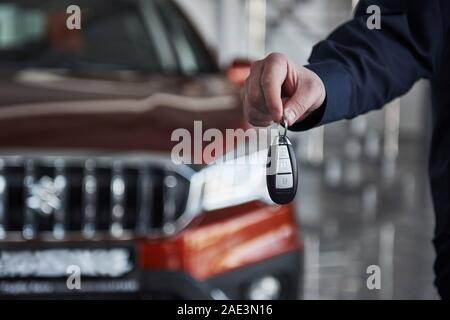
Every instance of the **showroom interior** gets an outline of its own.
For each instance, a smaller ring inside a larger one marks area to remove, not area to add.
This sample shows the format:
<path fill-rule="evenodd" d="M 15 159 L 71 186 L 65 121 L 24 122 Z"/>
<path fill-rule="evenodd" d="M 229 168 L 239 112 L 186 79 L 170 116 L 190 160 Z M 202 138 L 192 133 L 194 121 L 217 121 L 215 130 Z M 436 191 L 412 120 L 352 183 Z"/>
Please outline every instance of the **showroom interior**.
<path fill-rule="evenodd" d="M 388 107 L 350 121 L 343 121 L 304 133 L 290 135 L 298 145 L 300 172 L 300 190 L 297 197 L 298 210 L 306 245 L 304 299 L 428 299 L 437 297 L 434 287 L 432 265 L 434 254 L 431 241 L 434 223 L 427 178 L 427 155 L 430 125 L 429 106 L 429 88 L 426 81 L 421 81 L 405 96 L 392 102 Z M 268 0 L 186 1 L 180 0 L 204 36 L 217 53 L 221 64 L 226 65 L 237 58 L 262 59 L 270 52 L 282 52 L 299 64 L 306 64 L 313 45 L 346 20 L 350 19 L 357 1 L 345 0 L 294 0 L 272 1 Z M 382 290 L 368 291 L 365 286 L 366 267 L 372 264 L 380 265 L 383 271 Z"/>
<path fill-rule="evenodd" d="M 241 191 L 235 185 L 225 186 L 231 169 L 225 166 L 204 169 L 200 166 L 179 166 L 170 162 L 170 133 L 179 128 L 190 128 L 197 119 L 221 130 L 242 115 L 228 111 L 228 103 L 238 104 L 242 85 L 226 78 L 228 70 L 243 68 L 273 52 L 283 53 L 300 66 L 307 64 L 312 47 L 338 26 L 352 17 L 357 0 L 172 0 L 177 17 L 164 17 L 165 0 L 123 0 L 109 11 L 84 1 L 60 1 L 65 5 L 56 9 L 33 0 L 20 0 L 24 8 L 13 8 L 14 1 L 0 0 L 0 91 L 0 295 L 41 297 L 77 294 L 77 280 L 69 287 L 67 266 L 85 263 L 81 270 L 81 288 L 96 290 L 109 298 L 109 290 L 121 297 L 131 293 L 132 298 L 165 298 L 353 300 L 438 299 L 433 272 L 435 253 L 432 243 L 434 222 L 428 175 L 428 154 L 431 131 L 430 84 L 422 79 L 405 95 L 381 109 L 353 119 L 341 121 L 307 131 L 287 133 L 295 149 L 298 168 L 298 190 L 294 203 L 286 207 L 260 201 L 252 183 L 265 183 L 264 172 L 252 169 L 242 173 L 249 185 Z M 195 32 L 185 31 L 187 42 L 173 49 L 181 61 L 187 45 L 195 47 L 186 57 L 188 65 L 197 53 L 212 57 L 211 62 L 200 61 L 191 71 L 178 75 L 154 74 L 154 56 L 146 61 L 145 52 L 159 52 L 165 43 L 183 35 L 172 30 L 191 23 Z M 143 24 L 161 45 L 143 44 L 145 33 L 132 18 L 117 26 L 113 20 L 119 12 L 133 12 L 133 5 L 148 13 Z M 64 8 L 74 2 L 81 8 L 81 30 L 59 32 L 69 14 Z M 26 19 L 34 27 L 16 39 L 14 34 L 22 29 L 14 18 L 28 7 L 33 11 Z M 46 29 L 53 54 L 34 44 Z M 167 42 L 159 39 L 156 12 L 162 16 L 160 25 L 169 29 Z M 372 288 L 368 283 L 374 265 L 380 270 L 379 286 Z M 210 192 L 210 202 L 196 203 L 197 192 Z M 39 52 L 39 64 L 28 66 L 34 58 L 26 51 L 30 48 Z M 38 270 L 40 258 L 57 260 Z M 151 293 L 137 294 L 142 285 L 151 287 Z M 13 70 L 10 59 L 27 65 Z M 129 70 L 111 70 L 127 63 L 131 61 Z M 253 201 L 232 198 L 239 192 Z M 161 213 L 157 218 L 145 216 L 149 211 Z M 114 45 L 121 33 L 127 42 Z M 204 70 L 213 71 L 213 78 L 203 77 Z M 93 60 L 97 69 L 84 73 Z M 84 5 L 89 6 L 86 25 L 84 18 Z M 213 107 L 210 115 L 199 104 Z M 129 114 L 121 111 L 128 103 L 131 107 Z M 139 268 L 146 269 L 147 275 L 141 278 Z M 40 20 L 46 13 L 51 12 L 45 23 Z M 124 34 L 128 29 L 135 30 L 132 36 Z M 37 9 L 45 13 L 31 17 Z M 151 188 L 153 196 L 142 196 Z M 109 1 L 98 0 L 106 8 Z M 49 265 L 56 270 L 46 274 Z M 83 268 L 92 272 L 84 277 Z M 10 54 L 18 48 L 25 52 Z M 30 46 L 22 46 L 27 37 Z M 148 6 L 162 6 L 156 11 Z"/>

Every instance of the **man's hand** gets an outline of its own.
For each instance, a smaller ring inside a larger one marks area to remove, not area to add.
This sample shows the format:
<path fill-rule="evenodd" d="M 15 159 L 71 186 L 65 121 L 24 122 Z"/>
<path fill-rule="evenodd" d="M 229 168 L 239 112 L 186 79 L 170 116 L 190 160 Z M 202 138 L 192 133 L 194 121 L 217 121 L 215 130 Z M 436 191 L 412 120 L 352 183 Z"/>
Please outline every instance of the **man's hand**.
<path fill-rule="evenodd" d="M 248 120 L 252 125 L 263 127 L 268 126 L 273 122 L 280 122 L 283 114 L 289 125 L 302 120 L 323 104 L 326 94 L 324 85 L 321 79 L 313 72 L 301 66 L 296 65 L 285 56 L 278 53 L 273 53 L 264 59 L 253 63 L 251 69 L 250 75 L 246 81 L 242 96 L 245 114 Z"/>

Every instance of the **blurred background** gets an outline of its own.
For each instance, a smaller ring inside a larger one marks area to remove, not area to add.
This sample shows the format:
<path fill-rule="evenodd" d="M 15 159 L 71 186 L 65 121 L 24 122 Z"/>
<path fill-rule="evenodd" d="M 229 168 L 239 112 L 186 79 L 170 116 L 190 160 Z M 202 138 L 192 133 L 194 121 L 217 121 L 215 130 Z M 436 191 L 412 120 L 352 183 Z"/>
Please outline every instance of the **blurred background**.
<path fill-rule="evenodd" d="M 300 167 L 300 190 L 298 194 L 298 212 L 305 241 L 305 276 L 304 299 L 352 299 L 356 298 L 379 299 L 428 299 L 437 297 L 433 284 L 432 264 L 434 259 L 434 251 L 432 247 L 433 214 L 428 187 L 427 166 L 430 100 L 427 81 L 420 81 L 406 96 L 394 101 L 383 109 L 350 121 L 344 121 L 302 133 L 291 133 L 291 138 L 296 141 Z M 348 0 L 215 0 L 178 0 L 191 17 L 224 66 L 237 58 L 260 59 L 273 51 L 284 53 L 299 64 L 306 64 L 312 46 L 343 22 L 351 18 L 356 1 Z M 370 291 L 366 287 L 366 267 L 372 264 L 380 265 L 382 272 L 382 289 Z"/>
<path fill-rule="evenodd" d="M 44 30 L 44 11 L 23 16 L 13 2 L 0 0 L 0 46 L 2 71 L 17 67 L 26 71 L 7 79 L 0 89 L 0 105 L 47 101 L 48 97 L 56 101 L 81 101 L 80 106 L 88 110 L 82 101 L 90 99 L 145 98 L 155 93 L 168 91 L 193 97 L 234 94 L 230 83 L 223 84 L 223 73 L 236 61 L 250 61 L 263 58 L 273 51 L 284 53 L 299 64 L 306 64 L 312 47 L 337 26 L 350 18 L 357 1 L 347 0 L 176 0 L 218 60 L 219 71 L 186 21 L 163 1 L 130 1 L 149 13 L 142 24 L 133 10 L 121 15 L 121 5 L 106 11 L 107 3 L 91 8 L 93 24 L 79 35 L 64 31 L 65 11 L 58 7 L 58 14 L 48 19 L 48 36 Z M 428 82 L 421 81 L 405 96 L 392 102 L 382 110 L 365 115 L 351 121 L 343 121 L 302 133 L 288 134 L 296 146 L 299 165 L 299 190 L 296 201 L 296 213 L 304 246 L 303 299 L 436 299 L 437 295 L 433 283 L 434 250 L 431 243 L 434 221 L 428 185 L 427 162 L 430 121 L 429 113 L 430 103 Z M 159 214 L 151 226 L 168 235 L 173 235 L 187 197 L 187 177 L 174 169 L 158 171 L 156 196 L 162 199 L 156 206 L 137 190 L 136 181 L 147 190 L 150 181 L 145 179 L 154 168 L 140 171 L 126 167 L 131 157 L 124 159 L 103 159 L 108 168 L 99 175 L 90 159 L 70 169 L 61 161 L 42 170 L 35 170 L 32 161 L 28 165 L 0 163 L 0 178 L 7 171 L 20 177 L 14 180 L 17 196 L 13 199 L 16 212 L 37 212 L 47 231 L 51 232 L 54 220 L 44 220 L 52 214 L 59 219 L 70 211 L 74 219 L 68 223 L 73 230 L 90 232 L 101 224 L 102 231 L 121 236 L 126 226 L 139 227 L 137 206 L 145 207 L 143 218 L 152 209 Z M 166 140 L 172 130 L 195 121 L 198 100 L 191 99 L 180 104 L 189 106 L 194 112 L 158 114 L 147 118 L 134 116 L 62 118 L 60 126 L 53 118 L 26 123 L 27 108 L 22 109 L 24 120 L 3 125 L 0 147 L 28 147 L 101 148 L 130 151 L 144 149 L 158 152 L 169 147 Z M 214 173 L 222 180 L 212 182 L 210 207 L 218 211 L 205 225 L 192 227 L 193 232 L 208 231 L 181 243 L 199 255 L 176 257 L 176 250 L 166 243 L 147 243 L 148 268 L 156 268 L 167 262 L 167 269 L 185 266 L 201 280 L 220 273 L 224 264 L 230 270 L 251 255 L 271 246 L 272 242 L 264 242 L 254 249 L 258 233 L 238 250 L 234 250 L 235 238 L 229 231 L 236 227 L 225 213 L 225 205 L 234 208 L 228 212 L 236 220 L 244 214 L 261 218 L 288 215 L 287 210 L 267 204 L 250 205 L 248 200 L 260 200 L 259 187 L 266 185 L 236 187 L 236 183 L 226 188 L 227 177 L 237 173 L 219 167 Z M 279 284 L 273 277 L 248 286 L 248 275 L 240 276 L 243 284 L 229 293 L 251 289 L 242 297 L 278 297 Z M 78 201 L 64 213 L 55 174 L 67 179 Z M 5 234 L 2 228 L 10 203 L 6 205 L 8 178 L 0 179 L 0 241 Z M 378 265 L 381 269 L 381 290 L 369 290 L 366 285 L 368 265 Z M 217 119 L 209 118 L 211 126 L 225 125 L 241 115 L 222 113 Z M 234 283 L 227 278 L 217 286 L 226 288 L 206 292 L 215 298 L 226 298 L 228 284 Z M 23 199 L 24 190 L 42 201 L 33 207 Z M 138 195 L 140 202 L 124 201 L 124 189 Z M 52 196 L 59 206 L 41 208 L 46 202 L 43 196 Z M 171 76 L 174 71 L 184 75 L 200 75 L 188 81 Z M 164 18 L 168 32 L 161 33 L 158 14 Z M 152 261 L 153 254 L 167 254 L 167 261 Z M 219 230 L 228 236 L 229 246 L 217 235 Z M 27 72 L 34 68 L 50 68 L 51 72 Z M 211 100 L 215 106 L 228 103 L 227 99 Z M 213 255 L 221 256 L 207 267 L 205 263 Z M 22 221 L 16 220 L 15 231 L 22 232 Z M 28 0 L 27 5 L 39 7 L 40 1 Z M 135 217 L 128 220 L 125 211 L 132 211 Z M 214 221 L 222 227 L 207 229 Z M 24 176 L 30 178 L 30 185 L 23 185 Z M 165 10 L 151 10 L 156 3 Z M 98 107 L 108 109 L 110 100 Z M 71 177 L 76 175 L 76 186 L 72 185 Z M 224 259 L 233 253 L 239 257 Z M 264 275 L 265 267 L 256 272 Z M 241 170 L 244 176 L 253 172 Z M 151 35 L 156 41 L 147 43 Z"/>

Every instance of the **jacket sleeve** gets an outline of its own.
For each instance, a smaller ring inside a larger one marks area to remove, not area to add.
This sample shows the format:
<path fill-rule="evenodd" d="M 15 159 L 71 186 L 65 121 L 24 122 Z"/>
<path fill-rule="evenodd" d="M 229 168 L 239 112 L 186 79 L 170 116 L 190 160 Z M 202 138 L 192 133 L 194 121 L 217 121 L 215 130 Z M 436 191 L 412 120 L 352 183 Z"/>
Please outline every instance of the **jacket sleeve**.
<path fill-rule="evenodd" d="M 439 66 L 443 53 L 447 35 L 449 9 L 441 7 L 449 5 L 445 1 L 431 0 L 374 0 L 368 1 L 362 0 L 357 7 L 354 19 L 337 28 L 328 38 L 314 46 L 307 68 L 317 73 L 324 83 L 326 90 L 326 99 L 323 106 L 303 121 L 292 126 L 291 130 L 304 130 L 327 123 L 343 119 L 350 119 L 356 116 L 381 107 L 393 99 L 406 93 L 419 78 L 431 78 L 439 72 Z M 366 12 L 369 5 L 377 5 L 381 10 L 381 29 L 368 29 L 366 20 L 372 15 Z"/>

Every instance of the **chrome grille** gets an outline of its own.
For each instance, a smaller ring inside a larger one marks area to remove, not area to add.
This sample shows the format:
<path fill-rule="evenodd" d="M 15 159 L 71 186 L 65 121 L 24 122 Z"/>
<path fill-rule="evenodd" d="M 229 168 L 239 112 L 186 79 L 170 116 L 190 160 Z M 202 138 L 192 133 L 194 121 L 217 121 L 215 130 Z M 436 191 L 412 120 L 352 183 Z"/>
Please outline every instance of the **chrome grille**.
<path fill-rule="evenodd" d="M 191 181 L 196 172 L 186 166 L 173 166 L 168 158 L 144 155 L 49 156 L 32 155 L 28 156 L 0 156 L 0 239 L 8 238 L 12 235 L 23 239 L 50 238 L 57 240 L 75 236 L 87 239 L 98 237 L 108 237 L 117 238 L 141 236 L 158 236 L 172 234 L 189 222 L 198 211 L 189 204 L 198 203 L 192 199 Z"/>

